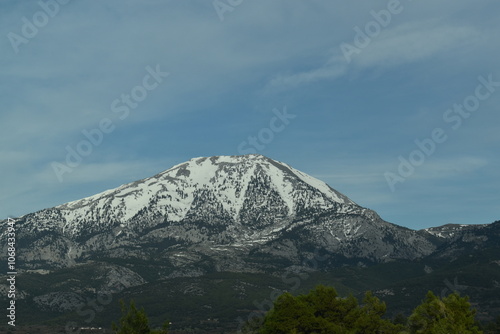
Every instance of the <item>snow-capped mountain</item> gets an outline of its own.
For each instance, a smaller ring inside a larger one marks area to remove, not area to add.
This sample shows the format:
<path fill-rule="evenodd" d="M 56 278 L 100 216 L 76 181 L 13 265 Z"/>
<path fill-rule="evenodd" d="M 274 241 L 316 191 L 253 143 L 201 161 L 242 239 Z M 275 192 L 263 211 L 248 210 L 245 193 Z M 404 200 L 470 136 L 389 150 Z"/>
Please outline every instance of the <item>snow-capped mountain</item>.
<path fill-rule="evenodd" d="M 169 312 L 181 307 L 180 314 L 193 314 L 192 305 L 198 305 L 200 314 L 213 308 L 207 284 L 215 284 L 210 288 L 232 296 L 230 309 L 238 309 L 242 299 L 250 299 L 243 309 L 255 307 L 255 301 L 246 293 L 264 291 L 295 287 L 308 277 L 314 283 L 311 272 L 320 270 L 331 277 L 348 264 L 354 275 L 344 279 L 359 287 L 371 282 L 366 276 L 374 274 L 387 279 L 386 269 L 394 270 L 393 265 L 406 268 L 394 282 L 404 278 L 407 271 L 426 274 L 448 262 L 465 257 L 468 262 L 477 250 L 488 249 L 491 254 L 497 254 L 500 243 L 500 222 L 488 225 L 466 226 L 451 225 L 416 231 L 386 222 L 373 211 L 362 207 L 321 181 L 280 162 L 258 155 L 196 158 L 148 178 L 130 183 L 92 196 L 19 217 L 16 223 L 16 269 L 21 276 L 17 297 L 32 313 L 53 312 L 54 320 L 69 312 L 81 314 L 86 301 L 114 295 L 128 298 L 132 296 L 154 300 L 161 295 L 174 302 Z M 498 284 L 495 269 L 500 262 L 497 256 L 480 256 L 492 264 L 491 285 Z M 6 224 L 0 226 L 0 239 L 3 253 L 7 255 Z M 382 273 L 362 267 L 379 262 Z M 195 297 L 195 301 L 179 306 L 176 300 Z M 399 300 L 406 300 L 409 291 L 402 288 Z M 0 290 L 9 291 L 8 283 L 5 279 Z M 221 282 L 234 282 L 220 287 Z"/>
<path fill-rule="evenodd" d="M 19 220 L 17 233 L 21 247 L 18 256 L 27 268 L 65 267 L 97 258 L 152 258 L 165 260 L 169 275 L 189 275 L 215 271 L 231 270 L 254 271 L 265 270 L 269 265 L 257 264 L 255 259 L 264 257 L 271 262 L 275 259 L 283 260 L 288 265 L 298 265 L 318 249 L 331 255 L 326 263 L 333 265 L 339 261 L 388 261 L 392 259 L 415 259 L 429 254 L 437 247 L 421 233 L 385 222 L 374 212 L 360 206 L 323 182 L 285 164 L 260 155 L 218 156 L 192 159 L 151 177 L 124 185 L 89 197 L 23 216 Z"/>
<path fill-rule="evenodd" d="M 187 162 L 175 166 L 157 175 L 135 182 L 86 198 L 55 207 L 67 223 L 62 226 L 62 233 L 66 235 L 76 235 L 82 232 L 82 227 L 91 229 L 101 224 L 119 223 L 125 227 L 134 228 L 146 223 L 154 224 L 160 221 L 179 222 L 185 220 L 229 221 L 254 228 L 274 224 L 282 218 L 295 216 L 305 210 L 326 210 L 341 206 L 346 210 L 356 204 L 324 183 L 285 164 L 277 162 L 260 155 L 224 156 L 205 158 L 194 158 Z"/>

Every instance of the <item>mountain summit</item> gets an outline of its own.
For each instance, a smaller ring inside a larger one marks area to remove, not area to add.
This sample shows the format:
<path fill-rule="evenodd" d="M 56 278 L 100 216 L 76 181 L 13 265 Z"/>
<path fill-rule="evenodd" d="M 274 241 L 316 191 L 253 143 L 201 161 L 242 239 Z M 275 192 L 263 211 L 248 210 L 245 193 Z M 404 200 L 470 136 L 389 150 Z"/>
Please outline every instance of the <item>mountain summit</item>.
<path fill-rule="evenodd" d="M 374 212 L 358 205 L 323 182 L 285 164 L 260 155 L 196 157 L 151 177 L 124 185 L 86 198 L 23 216 L 18 223 L 19 242 L 31 245 L 19 253 L 20 260 L 29 268 L 64 267 L 102 257 L 124 259 L 137 258 L 162 260 L 166 273 L 171 275 L 200 274 L 212 271 L 234 270 L 245 271 L 261 271 L 269 266 L 262 264 L 262 256 L 267 260 L 263 262 L 284 261 L 289 265 L 300 264 L 314 248 L 332 255 L 324 265 L 336 265 L 347 262 L 382 262 L 394 259 L 414 259 L 430 254 L 436 246 L 420 233 L 384 221 Z"/>
<path fill-rule="evenodd" d="M 68 223 L 63 226 L 65 231 L 71 234 L 80 232 L 82 224 L 89 220 L 89 213 L 99 212 L 99 216 L 93 216 L 92 219 L 107 223 L 114 221 L 129 225 L 137 224 L 138 220 L 156 217 L 172 222 L 178 222 L 186 219 L 227 220 L 245 225 L 257 224 L 259 226 L 272 225 L 281 217 L 292 217 L 305 210 L 324 210 L 331 209 L 339 205 L 351 206 L 355 203 L 326 184 L 285 164 L 260 155 L 245 155 L 241 156 L 220 156 L 195 158 L 175 166 L 152 177 L 138 181 L 86 198 L 65 204 L 56 207 Z"/>

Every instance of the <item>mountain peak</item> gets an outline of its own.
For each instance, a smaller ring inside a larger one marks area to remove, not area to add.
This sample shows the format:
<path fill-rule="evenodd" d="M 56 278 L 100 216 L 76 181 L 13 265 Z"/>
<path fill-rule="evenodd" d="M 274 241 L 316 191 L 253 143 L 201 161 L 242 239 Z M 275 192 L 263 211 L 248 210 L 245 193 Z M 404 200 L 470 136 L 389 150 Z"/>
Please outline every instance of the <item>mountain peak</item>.
<path fill-rule="evenodd" d="M 253 155 L 198 157 L 176 165 L 156 175 L 111 189 L 92 196 L 24 216 L 20 225 L 19 236 L 33 241 L 41 251 L 23 255 L 26 262 L 32 262 L 35 267 L 45 262 L 50 265 L 69 266 L 88 256 L 134 257 L 143 258 L 162 256 L 177 268 L 177 262 L 212 254 L 218 270 L 244 266 L 241 261 L 227 262 L 220 254 L 248 254 L 253 250 L 260 254 L 281 254 L 294 263 L 301 257 L 301 247 L 317 246 L 330 252 L 337 252 L 346 258 L 365 258 L 375 261 L 396 258 L 415 258 L 432 251 L 435 247 L 430 241 L 410 230 L 383 221 L 375 212 L 361 207 L 323 182 L 286 164 L 258 154 Z M 200 271 L 194 264 L 189 270 Z"/>
<path fill-rule="evenodd" d="M 306 210 L 327 210 L 339 206 L 357 206 L 354 202 L 325 183 L 286 164 L 258 154 L 249 155 L 198 157 L 172 167 L 154 176 L 127 184 L 86 198 L 61 205 L 57 207 L 68 220 L 87 217 L 89 212 L 106 212 L 106 220 L 110 219 L 126 223 L 146 214 L 162 218 L 168 221 L 180 221 L 187 218 L 202 220 L 207 211 L 223 220 L 229 218 L 234 221 L 247 221 L 249 211 L 257 212 L 259 207 L 261 216 L 267 212 L 269 224 L 273 214 L 285 217 L 292 217 Z"/>

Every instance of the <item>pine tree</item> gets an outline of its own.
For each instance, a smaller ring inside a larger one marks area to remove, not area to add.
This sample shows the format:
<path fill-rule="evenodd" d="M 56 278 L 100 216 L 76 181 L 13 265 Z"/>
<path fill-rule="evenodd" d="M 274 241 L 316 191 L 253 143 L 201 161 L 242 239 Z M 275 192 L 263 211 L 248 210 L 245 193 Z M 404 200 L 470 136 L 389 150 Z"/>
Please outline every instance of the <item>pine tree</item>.
<path fill-rule="evenodd" d="M 476 311 L 472 309 L 467 297 L 460 297 L 458 293 L 453 293 L 448 296 L 441 299 L 429 291 L 424 302 L 415 309 L 409 319 L 409 325 L 410 333 L 415 334 L 436 334 L 445 333 L 468 334 L 478 334 L 482 333 L 477 326 L 474 317 Z"/>
<path fill-rule="evenodd" d="M 112 324 L 112 328 L 115 334 L 167 334 L 168 332 L 169 323 L 165 322 L 161 330 L 151 330 L 149 324 L 149 320 L 143 308 L 137 309 L 133 300 L 131 301 L 128 309 L 123 300 L 120 300 L 120 303 L 122 315 L 118 325 L 113 322 Z"/>
<path fill-rule="evenodd" d="M 363 300 L 364 304 L 361 309 L 361 315 L 354 325 L 356 329 L 356 333 L 373 333 L 396 334 L 401 332 L 404 327 L 400 325 L 396 325 L 388 320 L 382 318 L 386 311 L 386 304 L 373 295 L 371 291 L 367 291 Z"/>
<path fill-rule="evenodd" d="M 266 315 L 261 332 L 262 334 L 309 333 L 342 334 L 394 334 L 399 333 L 402 326 L 393 325 L 390 321 L 380 318 L 385 314 L 386 308 L 385 304 L 369 292 L 365 296 L 362 307 L 352 295 L 346 298 L 339 297 L 335 289 L 319 285 L 308 294 L 295 297 L 288 293 L 284 294 L 277 299 L 272 310 Z"/>

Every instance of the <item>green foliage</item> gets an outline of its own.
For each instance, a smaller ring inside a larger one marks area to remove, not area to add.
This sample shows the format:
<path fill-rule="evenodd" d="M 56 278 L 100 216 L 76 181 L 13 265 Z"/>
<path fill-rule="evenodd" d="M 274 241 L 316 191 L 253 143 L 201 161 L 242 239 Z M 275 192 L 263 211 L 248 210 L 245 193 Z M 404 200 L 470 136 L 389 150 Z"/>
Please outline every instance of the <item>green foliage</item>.
<path fill-rule="evenodd" d="M 386 311 L 386 304 L 382 302 L 369 291 L 365 295 L 363 302 L 364 304 L 361 309 L 361 314 L 354 324 L 353 324 L 356 329 L 356 333 L 382 333 L 386 334 L 393 333 L 399 333 L 403 328 L 402 326 L 393 324 L 388 320 L 382 318 Z"/>
<path fill-rule="evenodd" d="M 122 316 L 120 320 L 118 325 L 113 322 L 112 327 L 116 334 L 167 334 L 168 330 L 168 322 L 165 322 L 161 330 L 151 330 L 149 326 L 149 320 L 143 308 L 142 307 L 139 311 L 136 307 L 134 301 L 131 301 L 128 310 L 124 301 L 120 300 Z"/>
<path fill-rule="evenodd" d="M 394 334 L 399 332 L 400 326 L 393 325 L 390 321 L 381 318 L 386 309 L 385 304 L 369 292 L 364 296 L 363 305 L 359 305 L 357 299 L 352 296 L 345 298 L 340 298 L 334 288 L 319 285 L 308 294 L 295 297 L 288 293 L 283 294 L 275 301 L 273 309 L 266 316 L 260 333 L 265 334 L 305 333 L 332 334 L 377 334 L 381 333 Z"/>
<path fill-rule="evenodd" d="M 326 334 L 465 334 L 481 334 L 475 319 L 475 310 L 472 309 L 467 297 L 460 297 L 456 292 L 441 299 L 429 291 L 423 303 L 416 308 L 408 319 L 401 314 L 392 322 L 383 318 L 387 306 L 370 292 L 366 293 L 361 305 L 352 295 L 346 298 L 339 297 L 335 289 L 319 285 L 307 295 L 292 296 L 288 293 L 283 294 L 275 301 L 273 309 L 269 311 L 265 317 L 263 325 L 260 330 L 261 334 L 309 333 Z"/>
<path fill-rule="evenodd" d="M 409 319 L 409 329 L 411 334 L 443 334 L 447 333 L 466 334 L 477 334 L 482 333 L 477 326 L 474 319 L 475 313 L 468 301 L 468 297 L 460 297 L 458 293 L 453 293 L 441 299 L 429 291 L 424 302 L 415 309 Z"/>
<path fill-rule="evenodd" d="M 408 319 L 402 313 L 398 313 L 394 318 L 392 322 L 397 325 L 401 325 L 405 328 L 408 323 Z"/>
<path fill-rule="evenodd" d="M 485 327 L 485 333 L 490 334 L 499 334 L 500 332 L 500 316 L 497 316 L 495 320 L 495 321 L 488 323 Z"/>
<path fill-rule="evenodd" d="M 167 321 L 165 321 L 162 327 L 162 329 L 153 330 L 149 333 L 152 334 L 168 334 L 168 330 L 169 326 L 170 323 Z"/>

